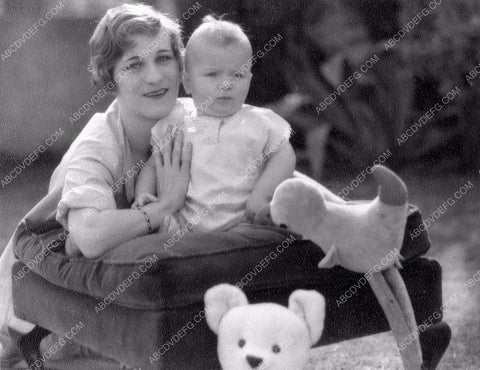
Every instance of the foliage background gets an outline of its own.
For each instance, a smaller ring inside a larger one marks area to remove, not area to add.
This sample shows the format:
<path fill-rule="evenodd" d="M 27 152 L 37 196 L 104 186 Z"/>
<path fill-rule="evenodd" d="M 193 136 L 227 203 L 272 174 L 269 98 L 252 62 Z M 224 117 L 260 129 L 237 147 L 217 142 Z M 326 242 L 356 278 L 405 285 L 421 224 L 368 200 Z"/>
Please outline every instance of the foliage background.
<path fill-rule="evenodd" d="M 423 8 L 428 6 L 428 0 L 287 0 L 281 1 L 227 0 L 202 0 L 200 10 L 183 22 L 187 37 L 204 15 L 215 12 L 242 24 L 251 38 L 254 50 L 260 50 L 274 35 L 281 34 L 284 40 L 253 65 L 254 78 L 247 102 L 259 105 L 269 104 L 293 124 L 296 134 L 292 139 L 303 167 L 312 170 L 308 165 L 318 160 L 321 168 L 325 162 L 327 177 L 360 170 L 371 164 L 382 153 L 389 149 L 393 154 L 387 164 L 394 168 L 421 167 L 439 171 L 472 171 L 480 161 L 479 77 L 470 86 L 465 77 L 480 61 L 480 3 L 475 0 L 444 0 L 394 47 L 386 51 L 384 44 Z M 2 87 L 0 94 L 0 164 L 20 160 L 57 128 L 65 128 L 66 134 L 41 160 L 55 160 L 50 156 L 60 156 L 95 111 L 103 111 L 111 99 L 103 99 L 74 125 L 68 119 L 83 104 L 90 99 L 93 92 L 86 67 L 88 62 L 88 38 L 104 9 L 122 1 L 110 0 L 106 2 L 62 0 L 66 9 L 43 28 L 11 57 L 1 63 L 0 76 Z M 59 1 L 3 0 L 0 4 L 0 46 L 3 51 L 47 10 Z M 396 139 L 447 92 L 457 86 L 462 93 L 401 147 Z M 323 112 L 317 112 L 316 107 L 350 75 L 374 54 L 380 57 L 379 62 Z M 145 1 L 180 16 L 196 2 L 190 0 Z"/>

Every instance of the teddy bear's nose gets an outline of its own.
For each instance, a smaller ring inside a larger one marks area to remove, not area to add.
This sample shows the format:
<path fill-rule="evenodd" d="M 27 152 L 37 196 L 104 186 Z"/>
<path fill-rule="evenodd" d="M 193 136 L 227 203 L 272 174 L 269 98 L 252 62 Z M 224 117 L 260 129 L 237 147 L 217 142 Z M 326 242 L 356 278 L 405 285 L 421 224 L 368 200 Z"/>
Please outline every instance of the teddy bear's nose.
<path fill-rule="evenodd" d="M 247 358 L 247 361 L 252 368 L 253 369 L 257 367 L 262 364 L 263 360 L 262 358 L 254 357 L 256 356 L 247 355 L 246 360 Z"/>

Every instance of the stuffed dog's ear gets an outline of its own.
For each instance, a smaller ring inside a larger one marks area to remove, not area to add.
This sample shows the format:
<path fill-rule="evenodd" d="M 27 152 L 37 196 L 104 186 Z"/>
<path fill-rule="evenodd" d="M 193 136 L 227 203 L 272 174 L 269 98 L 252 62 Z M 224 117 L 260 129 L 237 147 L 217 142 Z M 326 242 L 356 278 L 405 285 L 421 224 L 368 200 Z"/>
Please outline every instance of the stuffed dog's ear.
<path fill-rule="evenodd" d="M 325 298 L 319 293 L 312 290 L 309 291 L 305 290 L 296 290 L 290 295 L 288 308 L 303 320 L 304 320 L 308 328 L 310 337 L 311 345 L 317 343 L 320 338 L 323 331 L 325 315 Z"/>
<path fill-rule="evenodd" d="M 206 317 L 207 323 L 211 330 L 218 335 L 218 331 L 221 319 L 230 309 L 234 307 L 248 304 L 248 299 L 242 290 L 235 286 L 227 284 L 220 284 L 211 288 L 205 293 L 204 298 Z"/>

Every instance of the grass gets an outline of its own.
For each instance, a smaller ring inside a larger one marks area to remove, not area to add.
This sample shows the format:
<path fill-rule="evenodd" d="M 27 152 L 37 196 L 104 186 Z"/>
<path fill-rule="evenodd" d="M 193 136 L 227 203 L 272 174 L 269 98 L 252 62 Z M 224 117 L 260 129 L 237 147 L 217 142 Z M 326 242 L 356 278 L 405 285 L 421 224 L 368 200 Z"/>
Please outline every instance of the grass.
<path fill-rule="evenodd" d="M 419 206 L 425 218 L 434 218 L 434 212 L 451 197 L 456 202 L 447 208 L 428 228 L 433 244 L 428 256 L 437 259 L 443 267 L 443 294 L 444 302 L 456 295 L 457 299 L 444 314 L 444 320 L 448 322 L 452 328 L 452 341 L 438 369 L 444 370 L 451 369 L 471 370 L 480 368 L 480 358 L 477 351 L 480 346 L 480 314 L 478 307 L 480 300 L 480 281 L 467 290 L 466 284 L 480 268 L 480 179 L 478 174 L 469 175 L 430 175 L 417 172 L 400 173 L 409 188 L 410 202 Z M 391 333 L 386 333 L 330 345 L 312 350 L 312 356 L 307 369 L 401 369 L 401 363 Z M 26 170 L 0 191 L 0 202 L 2 211 L 0 215 L 0 250 L 4 248 L 17 223 L 24 214 L 47 193 L 48 183 L 53 167 L 48 165 L 40 165 Z M 351 193 L 354 199 L 372 199 L 376 192 L 376 185 L 368 179 Z M 351 181 L 347 178 L 343 180 L 329 181 L 324 184 L 337 192 Z M 455 199 L 454 193 L 463 185 L 471 182 L 474 187 L 459 199 Z M 13 168 L 14 164 L 6 164 L 3 169 Z M 0 171 L 1 179 L 7 174 Z M 80 362 L 78 369 L 83 368 Z M 68 368 L 74 368 L 69 363 Z"/>

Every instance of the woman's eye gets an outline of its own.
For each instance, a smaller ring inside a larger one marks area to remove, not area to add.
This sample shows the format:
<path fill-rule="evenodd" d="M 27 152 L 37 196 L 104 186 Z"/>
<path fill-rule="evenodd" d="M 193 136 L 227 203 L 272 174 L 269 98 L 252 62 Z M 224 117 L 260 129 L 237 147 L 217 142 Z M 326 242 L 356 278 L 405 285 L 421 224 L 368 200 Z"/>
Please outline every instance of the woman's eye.
<path fill-rule="evenodd" d="M 247 342 L 243 339 L 240 339 L 238 343 L 239 347 L 242 348 L 243 348 L 246 343 Z"/>
<path fill-rule="evenodd" d="M 281 351 L 281 347 L 276 344 L 275 343 L 272 347 L 272 352 L 276 354 L 280 353 Z"/>
<path fill-rule="evenodd" d="M 133 63 L 129 65 L 125 68 L 125 70 L 130 71 L 136 70 L 140 68 L 142 64 L 140 63 L 142 62 L 136 62 L 134 63 Z"/>

